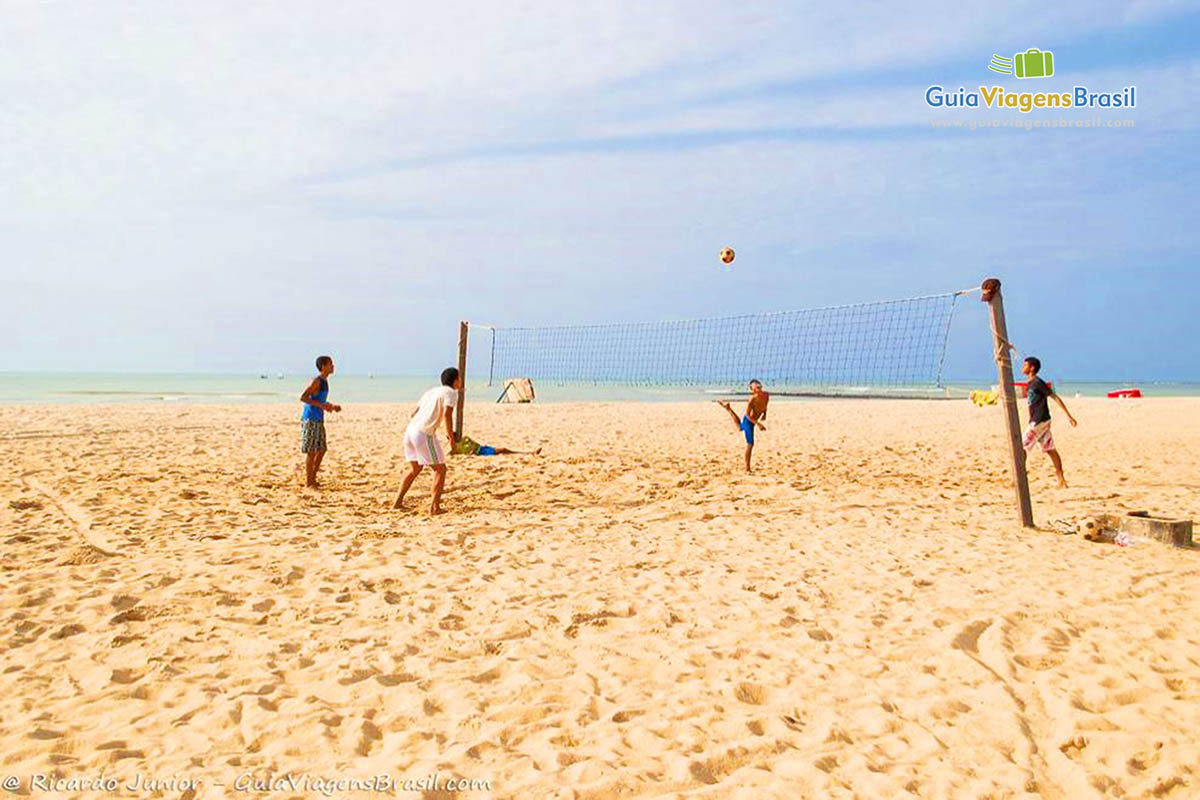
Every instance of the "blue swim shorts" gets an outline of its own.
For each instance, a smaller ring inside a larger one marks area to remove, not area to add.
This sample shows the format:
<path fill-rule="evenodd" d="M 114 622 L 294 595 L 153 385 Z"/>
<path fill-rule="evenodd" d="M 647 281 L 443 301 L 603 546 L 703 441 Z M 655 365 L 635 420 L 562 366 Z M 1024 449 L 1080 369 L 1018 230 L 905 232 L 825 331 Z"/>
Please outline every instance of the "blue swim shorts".
<path fill-rule="evenodd" d="M 747 416 L 743 416 L 741 423 L 741 429 L 744 434 L 747 445 L 754 445 L 754 437 L 755 425 Z"/>
<path fill-rule="evenodd" d="M 492 446 L 485 445 L 481 445 L 478 450 L 476 454 L 479 456 L 492 456 L 496 455 L 496 448 Z"/>

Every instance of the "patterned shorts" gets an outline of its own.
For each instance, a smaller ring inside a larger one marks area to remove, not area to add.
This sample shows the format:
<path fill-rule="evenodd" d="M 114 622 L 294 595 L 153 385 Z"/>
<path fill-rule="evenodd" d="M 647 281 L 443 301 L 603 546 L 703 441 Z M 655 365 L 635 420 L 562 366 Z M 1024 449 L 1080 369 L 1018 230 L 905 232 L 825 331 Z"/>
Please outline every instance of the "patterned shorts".
<path fill-rule="evenodd" d="M 326 450 L 326 437 L 324 423 L 320 421 L 304 420 L 302 424 L 301 435 L 301 451 L 305 453 L 317 452 Z"/>
<path fill-rule="evenodd" d="M 1055 445 L 1053 440 L 1049 421 L 1030 425 L 1025 433 L 1023 445 L 1026 451 L 1030 451 L 1036 446 L 1040 445 L 1042 452 L 1050 452 L 1055 450 Z"/>

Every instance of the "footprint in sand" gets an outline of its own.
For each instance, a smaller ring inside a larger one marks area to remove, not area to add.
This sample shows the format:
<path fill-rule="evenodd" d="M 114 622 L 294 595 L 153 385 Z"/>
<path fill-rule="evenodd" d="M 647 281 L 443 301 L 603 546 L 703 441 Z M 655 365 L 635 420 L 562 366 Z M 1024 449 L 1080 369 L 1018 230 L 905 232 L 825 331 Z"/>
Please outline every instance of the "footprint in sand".
<path fill-rule="evenodd" d="M 132 684 L 139 680 L 142 676 L 142 674 L 132 669 L 126 668 L 112 670 L 111 682 L 119 684 Z"/>
<path fill-rule="evenodd" d="M 40 740 L 52 740 L 60 738 L 64 735 L 62 732 L 43 728 L 38 728 L 28 734 L 29 738 Z"/>
<path fill-rule="evenodd" d="M 741 702 L 752 705 L 762 705 L 766 700 L 767 693 L 765 688 L 758 684 L 749 682 L 742 682 L 735 687 L 734 694 L 737 699 Z"/>
<path fill-rule="evenodd" d="M 84 626 L 77 624 L 69 624 L 64 626 L 50 636 L 51 640 L 59 640 L 85 632 Z"/>
<path fill-rule="evenodd" d="M 1090 743 L 1086 737 L 1076 736 L 1059 745 L 1059 750 L 1065 755 L 1070 758 L 1078 758 L 1084 749 Z"/>
<path fill-rule="evenodd" d="M 961 714 L 971 710 L 970 706 L 958 700 L 950 700 L 937 703 L 930 707 L 930 716 L 941 721 L 948 721 L 952 720 Z"/>
<path fill-rule="evenodd" d="M 135 597 L 128 595 L 123 595 L 119 594 L 113 596 L 110 600 L 110 605 L 118 611 L 125 611 L 135 606 L 140 602 L 140 598 Z"/>
<path fill-rule="evenodd" d="M 382 739 L 383 735 L 381 729 L 374 723 L 369 720 L 364 720 L 360 729 L 360 738 L 356 747 L 356 751 L 359 755 L 364 757 L 369 755 L 374 743 Z"/>
<path fill-rule="evenodd" d="M 1002 629 L 1003 635 L 1002 639 L 1005 650 L 1014 654 L 1011 659 L 1017 664 L 1026 668 L 1040 671 L 1060 666 L 1066 659 L 1072 643 L 1072 636 L 1061 628 L 1042 629 L 1033 622 L 1021 617 L 1005 617 Z"/>
<path fill-rule="evenodd" d="M 977 620 L 964 627 L 956 636 L 952 643 L 954 647 L 972 655 L 978 655 L 978 640 L 985 630 L 992 624 L 992 620 Z"/>
<path fill-rule="evenodd" d="M 831 773 L 839 764 L 837 757 L 831 755 L 820 758 L 813 763 L 815 767 L 825 773 Z"/>
<path fill-rule="evenodd" d="M 804 730 L 807 723 L 807 719 L 804 713 L 798 709 L 794 709 L 792 713 L 783 715 L 781 718 L 785 725 L 790 729 L 798 732 Z"/>
<path fill-rule="evenodd" d="M 146 621 L 155 617 L 163 616 L 164 612 L 160 609 L 154 609 L 139 605 L 122 612 L 114 616 L 110 620 L 110 624 L 115 624 Z"/>
<path fill-rule="evenodd" d="M 18 511 L 33 510 L 42 510 L 43 504 L 35 499 L 29 498 L 20 498 L 9 502 L 10 509 Z"/>

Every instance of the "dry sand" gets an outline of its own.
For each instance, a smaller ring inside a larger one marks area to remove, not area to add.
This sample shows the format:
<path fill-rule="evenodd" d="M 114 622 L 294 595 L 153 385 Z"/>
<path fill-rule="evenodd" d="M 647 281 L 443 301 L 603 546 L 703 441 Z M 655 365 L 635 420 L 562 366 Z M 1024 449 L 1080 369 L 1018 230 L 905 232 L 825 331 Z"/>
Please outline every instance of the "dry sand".
<path fill-rule="evenodd" d="M 956 402 L 775 402 L 758 448 L 757 475 L 740 473 L 741 436 L 714 404 L 590 404 L 468 407 L 468 434 L 491 445 L 546 448 L 543 457 L 453 458 L 444 518 L 426 517 L 428 476 L 415 486 L 420 508 L 397 514 L 387 509 L 402 473 L 400 431 L 410 406 L 352 406 L 330 423 L 323 492 L 302 491 L 295 406 L 6 408 L 0 505 L 4 554 L 0 588 L 5 634 L 0 653 L 0 775 L 197 780 L 197 797 L 265 796 L 236 790 L 239 776 L 452 776 L 490 780 L 491 788 L 464 797 L 1200 797 L 1196 734 L 1200 726 L 1200 553 L 1145 542 L 1126 549 L 1016 527 L 999 411 Z M 1200 519 L 1200 399 L 1069 400 L 1082 426 L 1054 429 L 1073 488 L 1055 490 L 1049 461 L 1038 454 L 1031 467 L 1038 522 L 1134 508 Z M 273 797 L 319 796 L 299 789 Z"/>

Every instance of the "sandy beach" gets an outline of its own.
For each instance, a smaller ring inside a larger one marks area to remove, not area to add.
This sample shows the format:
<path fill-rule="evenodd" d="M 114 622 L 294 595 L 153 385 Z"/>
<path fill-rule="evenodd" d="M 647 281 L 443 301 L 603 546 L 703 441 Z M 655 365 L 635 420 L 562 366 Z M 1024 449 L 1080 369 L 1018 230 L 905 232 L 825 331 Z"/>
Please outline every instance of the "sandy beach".
<path fill-rule="evenodd" d="M 18 777 L 26 794 L 30 777 L 176 781 L 133 797 L 320 797 L 313 787 L 266 792 L 258 779 L 459 778 L 489 781 L 490 789 L 395 791 L 399 797 L 579 798 L 1196 797 L 1200 792 L 1195 736 L 1200 724 L 1200 554 L 1144 541 L 1123 549 L 1051 530 L 1091 512 L 1137 509 L 1200 520 L 1200 399 L 1067 400 L 1081 425 L 1071 430 L 1056 407 L 1055 435 L 1072 488 L 1055 489 L 1049 461 L 1036 453 L 1030 470 L 1038 532 L 1016 526 L 1000 409 L 937 401 L 775 401 L 756 450 L 756 475 L 740 471 L 741 435 L 714 403 L 468 406 L 466 432 L 478 441 L 517 449 L 544 447 L 541 457 L 452 458 L 443 518 L 425 515 L 430 476 L 420 477 L 407 512 L 387 509 L 403 471 L 400 435 L 410 405 L 349 406 L 331 422 L 321 492 L 301 490 L 298 405 L 7 407 L 0 513 L 5 555 L 0 590 L 6 632 L 0 651 L 0 775 Z M 348 785 L 331 797 L 378 797 Z M 57 796 L 101 796 L 80 788 Z"/>

